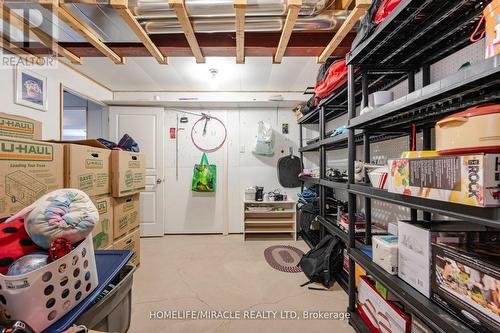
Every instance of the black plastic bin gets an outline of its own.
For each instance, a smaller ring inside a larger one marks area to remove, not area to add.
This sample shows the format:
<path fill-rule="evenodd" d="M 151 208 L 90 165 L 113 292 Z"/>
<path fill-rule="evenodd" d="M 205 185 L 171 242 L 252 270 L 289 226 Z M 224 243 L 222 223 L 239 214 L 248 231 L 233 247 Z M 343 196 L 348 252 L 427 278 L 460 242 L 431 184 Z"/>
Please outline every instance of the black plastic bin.
<path fill-rule="evenodd" d="M 124 333 L 128 331 L 131 319 L 131 307 L 132 295 L 133 275 L 137 267 L 128 265 L 123 267 L 118 276 L 99 297 L 95 304 L 91 307 L 75 321 L 75 324 L 85 326 L 89 329 L 106 332 Z"/>

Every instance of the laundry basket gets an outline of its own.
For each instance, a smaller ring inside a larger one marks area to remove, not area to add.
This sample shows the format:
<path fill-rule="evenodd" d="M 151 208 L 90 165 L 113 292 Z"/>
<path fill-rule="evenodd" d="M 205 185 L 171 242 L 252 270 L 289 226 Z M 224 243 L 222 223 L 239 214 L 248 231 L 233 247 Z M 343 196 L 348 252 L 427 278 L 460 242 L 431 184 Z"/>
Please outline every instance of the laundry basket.
<path fill-rule="evenodd" d="M 131 315 L 132 290 L 133 278 L 133 274 L 136 269 L 134 265 L 128 265 L 123 267 L 118 276 L 99 296 L 97 301 L 83 314 L 74 322 L 78 325 L 83 325 L 92 330 L 107 332 L 124 333 L 128 331 L 130 325 Z"/>
<path fill-rule="evenodd" d="M 52 324 L 88 296 L 98 286 L 98 280 L 92 238 L 89 234 L 75 249 L 65 256 L 41 268 L 25 274 L 14 276 L 5 276 L 0 274 L 0 318 L 21 320 L 29 324 L 36 332 L 40 332 Z"/>

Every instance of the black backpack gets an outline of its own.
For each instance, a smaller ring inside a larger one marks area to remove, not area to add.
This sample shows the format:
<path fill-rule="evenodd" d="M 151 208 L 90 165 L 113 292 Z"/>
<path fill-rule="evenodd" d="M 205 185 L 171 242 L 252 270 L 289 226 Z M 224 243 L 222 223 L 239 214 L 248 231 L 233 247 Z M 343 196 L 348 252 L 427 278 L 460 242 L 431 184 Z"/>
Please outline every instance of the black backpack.
<path fill-rule="evenodd" d="M 302 270 L 309 280 L 309 281 L 301 285 L 301 287 L 312 283 L 320 283 L 327 288 L 329 288 L 333 285 L 335 280 L 334 277 L 341 267 L 343 258 L 342 259 L 343 246 L 340 238 L 328 234 L 312 249 L 302 257 L 298 265 Z"/>

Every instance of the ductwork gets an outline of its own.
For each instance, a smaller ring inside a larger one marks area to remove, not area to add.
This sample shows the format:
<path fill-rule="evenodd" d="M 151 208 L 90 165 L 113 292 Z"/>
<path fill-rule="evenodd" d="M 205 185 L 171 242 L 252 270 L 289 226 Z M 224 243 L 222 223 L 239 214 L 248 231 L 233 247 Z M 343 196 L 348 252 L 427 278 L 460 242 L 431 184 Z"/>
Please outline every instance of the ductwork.
<path fill-rule="evenodd" d="M 185 0 L 186 10 L 190 18 L 211 17 L 235 17 L 234 0 Z M 137 19 L 166 18 L 176 18 L 175 13 L 169 4 L 167 0 L 160 1 L 146 0 L 134 0 L 129 2 L 129 6 Z M 286 10 L 287 0 L 247 0 L 246 16 L 281 16 L 286 15 Z M 311 16 L 319 14 L 325 7 L 326 0 L 302 0 L 302 5 L 299 16 Z"/>
<path fill-rule="evenodd" d="M 299 17 L 294 27 L 294 31 L 307 30 L 336 30 L 342 24 L 345 19 L 345 12 L 343 11 L 330 15 L 319 15 L 311 17 Z M 235 19 L 232 17 L 215 17 L 213 18 L 195 18 L 191 20 L 194 31 L 198 33 L 217 32 L 235 32 Z M 273 16 L 269 17 L 248 17 L 245 21 L 245 32 L 268 32 L 281 31 L 284 23 L 284 18 L 280 16 Z M 182 27 L 176 19 L 164 19 L 160 20 L 156 19 L 143 22 L 143 26 L 148 34 L 166 34 L 183 33 Z"/>

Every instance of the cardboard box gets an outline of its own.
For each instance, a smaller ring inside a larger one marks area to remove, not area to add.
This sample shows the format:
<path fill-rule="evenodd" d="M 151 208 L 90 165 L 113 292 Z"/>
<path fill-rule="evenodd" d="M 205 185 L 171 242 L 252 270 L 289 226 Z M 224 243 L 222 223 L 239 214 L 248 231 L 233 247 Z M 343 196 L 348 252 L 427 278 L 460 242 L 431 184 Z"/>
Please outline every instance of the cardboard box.
<path fill-rule="evenodd" d="M 16 213 L 20 210 L 31 204 L 46 193 L 62 188 L 64 184 L 63 169 L 63 147 L 59 144 L 35 141 L 10 137 L 0 137 L 0 216 L 4 217 Z"/>
<path fill-rule="evenodd" d="M 432 223 L 420 221 L 413 224 L 401 220 L 398 224 L 398 276 L 424 295 L 430 298 L 431 294 L 430 279 L 431 281 L 431 247 L 432 243 L 450 244 L 460 244 L 466 242 L 467 232 L 478 231 L 486 231 L 485 227 L 478 225 L 469 223 L 450 221 L 440 222 L 435 220 Z"/>
<path fill-rule="evenodd" d="M 406 315 L 390 301 L 384 300 L 376 290 L 374 286 L 366 277 L 362 276 L 360 279 L 358 289 L 358 304 L 357 309 L 363 319 L 368 325 L 372 332 L 382 332 L 405 333 L 410 331 L 410 321 L 407 315 Z"/>
<path fill-rule="evenodd" d="M 140 264 L 140 232 L 139 228 L 137 228 L 116 241 L 114 242 L 113 247 L 114 250 L 129 250 L 133 252 L 133 255 L 130 261 L 136 266 Z"/>
<path fill-rule="evenodd" d="M 373 262 L 381 267 L 390 274 L 396 275 L 398 270 L 398 237 L 391 235 L 386 235 L 384 236 L 373 236 L 372 238 L 373 258 Z"/>
<path fill-rule="evenodd" d="M 91 197 L 110 194 L 110 160 L 111 150 L 100 148 L 100 143 L 94 140 L 89 140 L 85 141 L 80 141 L 71 144 L 67 143 L 64 144 L 65 182 L 65 187 L 78 189 L 83 191 Z M 91 143 L 95 141 L 95 144 Z"/>
<path fill-rule="evenodd" d="M 433 245 L 432 250 L 433 263 L 432 288 L 432 299 L 444 308 L 467 323 L 477 332 L 500 332 L 500 308 L 499 304 L 500 272 L 499 260 L 500 256 L 499 241 L 498 235 L 489 247 L 486 242 L 474 248 L 465 248 L 459 249 L 438 245 Z"/>
<path fill-rule="evenodd" d="M 122 197 L 141 192 L 145 190 L 145 155 L 143 154 L 124 151 L 112 151 L 111 156 L 112 191 L 113 197 Z"/>
<path fill-rule="evenodd" d="M 42 140 L 42 123 L 40 122 L 26 117 L 8 114 L 4 113 L 0 113 L 0 136 L 5 136 L 36 140 Z"/>
<path fill-rule="evenodd" d="M 96 207 L 99 213 L 99 222 L 94 228 L 92 233 L 93 237 L 93 241 L 94 249 L 104 249 L 112 245 L 114 240 L 113 231 L 113 202 L 112 198 L 108 196 L 109 197 L 93 197 L 92 200 Z"/>
<path fill-rule="evenodd" d="M 456 155 L 422 158 L 389 160 L 388 191 L 406 195 L 475 206 L 482 207 L 489 207 L 500 206 L 500 154 L 476 154 L 474 155 Z"/>
<path fill-rule="evenodd" d="M 413 314 L 412 313 L 411 320 L 412 318 L 411 327 L 411 333 L 433 333 L 432 329 L 431 329 L 416 316 Z"/>
<path fill-rule="evenodd" d="M 127 233 L 129 231 L 139 226 L 140 222 L 140 202 L 139 204 L 140 194 L 136 194 L 131 196 L 119 198 L 113 198 L 113 228 L 114 238 L 116 239 Z"/>

